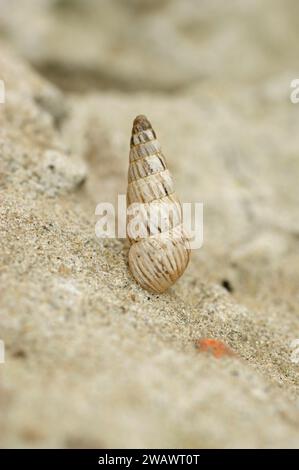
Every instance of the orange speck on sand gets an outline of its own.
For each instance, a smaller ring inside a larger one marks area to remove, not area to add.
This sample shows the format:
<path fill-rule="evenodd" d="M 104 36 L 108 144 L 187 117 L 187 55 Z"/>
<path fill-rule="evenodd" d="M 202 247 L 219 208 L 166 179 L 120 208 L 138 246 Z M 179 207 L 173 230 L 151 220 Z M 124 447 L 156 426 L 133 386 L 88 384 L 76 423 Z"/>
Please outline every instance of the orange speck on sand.
<path fill-rule="evenodd" d="M 221 341 L 217 340 L 218 339 L 206 338 L 201 338 L 195 342 L 195 345 L 199 352 L 206 352 L 211 354 L 216 358 L 221 358 L 224 356 L 235 356 L 235 354 L 233 350 L 227 345 Z"/>

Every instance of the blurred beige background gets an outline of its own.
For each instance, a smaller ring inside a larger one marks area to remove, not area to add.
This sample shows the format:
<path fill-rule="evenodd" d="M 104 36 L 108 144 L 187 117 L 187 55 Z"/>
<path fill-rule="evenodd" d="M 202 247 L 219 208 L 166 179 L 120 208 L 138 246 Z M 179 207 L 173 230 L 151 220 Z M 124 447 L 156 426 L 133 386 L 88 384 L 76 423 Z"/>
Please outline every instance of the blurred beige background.
<path fill-rule="evenodd" d="M 239 0 L 225 1 L 175 0 L 0 0 L 0 77 L 6 85 L 6 102 L 0 109 L 0 338 L 5 341 L 6 363 L 0 365 L 0 415 L 2 447 L 298 447 L 299 403 L 298 398 L 299 370 L 291 343 L 299 337 L 299 243 L 298 192 L 299 105 L 290 103 L 291 80 L 299 77 L 298 40 L 299 6 L 295 0 Z M 193 254 L 187 273 L 163 296 L 150 295 L 137 286 L 127 269 L 127 244 L 122 240 L 95 240 L 95 207 L 98 202 L 116 200 L 117 194 L 125 192 L 130 132 L 135 115 L 146 114 L 156 130 L 182 201 L 204 202 L 204 247 Z M 218 358 L 195 347 L 202 337 L 221 341 L 236 354 Z"/>

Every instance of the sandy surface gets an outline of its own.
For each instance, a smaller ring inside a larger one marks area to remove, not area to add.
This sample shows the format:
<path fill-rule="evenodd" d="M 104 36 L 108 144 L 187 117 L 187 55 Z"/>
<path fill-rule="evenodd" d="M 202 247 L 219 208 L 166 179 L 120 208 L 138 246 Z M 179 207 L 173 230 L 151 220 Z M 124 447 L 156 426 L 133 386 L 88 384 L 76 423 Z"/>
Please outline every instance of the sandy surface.
<path fill-rule="evenodd" d="M 299 248 L 298 187 L 299 109 L 289 101 L 290 80 L 296 77 L 296 10 L 295 2 L 273 2 L 265 28 L 259 19 L 270 3 L 260 7 L 257 2 L 234 2 L 234 10 L 217 1 L 206 3 L 200 13 L 190 15 L 192 1 L 184 8 L 177 1 L 146 2 L 140 11 L 136 1 L 102 2 L 107 22 L 93 1 L 89 0 L 84 8 L 80 0 L 62 29 L 69 2 L 46 2 L 29 2 L 26 10 L 13 1 L 14 15 L 7 14 L 5 2 L 0 17 L 3 39 L 0 45 L 0 78 L 6 82 L 6 105 L 0 104 L 0 337 L 5 343 L 5 364 L 0 364 L 0 418 L 2 447 L 299 447 L 299 364 L 295 362 L 290 343 L 299 337 Z M 157 132 L 182 201 L 204 201 L 204 247 L 193 253 L 189 268 L 177 284 L 162 296 L 149 294 L 136 285 L 127 268 L 128 244 L 123 240 L 97 240 L 95 236 L 95 206 L 101 201 L 115 201 L 118 193 L 125 193 L 130 131 L 133 117 L 141 113 L 147 114 Z M 217 357 L 195 346 L 202 337 L 220 340 L 236 354 Z M 155 33 L 164 17 L 164 42 L 178 44 L 171 55 L 162 49 Z M 139 14 L 144 31 L 140 44 L 133 41 L 136 26 L 128 27 Z M 24 14 L 40 19 L 30 30 L 18 27 Z M 117 13 L 124 21 L 116 36 L 110 24 Z M 70 47 L 69 33 L 91 48 Z M 40 72 L 62 87 L 62 91 L 41 76 Z M 242 56 L 245 69 L 234 62 Z M 260 33 L 252 37 L 251 25 Z M 87 23 L 78 21 L 83 12 Z M 199 60 L 194 60 L 196 48 Z"/>

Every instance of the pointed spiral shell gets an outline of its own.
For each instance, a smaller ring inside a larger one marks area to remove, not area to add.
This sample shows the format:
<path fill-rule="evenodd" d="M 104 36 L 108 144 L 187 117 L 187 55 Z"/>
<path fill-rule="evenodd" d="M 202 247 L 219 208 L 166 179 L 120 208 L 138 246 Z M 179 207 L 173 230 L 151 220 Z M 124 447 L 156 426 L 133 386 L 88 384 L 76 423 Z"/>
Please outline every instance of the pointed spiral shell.
<path fill-rule="evenodd" d="M 173 182 L 154 130 L 145 116 L 141 115 L 135 118 L 133 125 L 130 147 L 127 198 L 128 211 L 127 220 L 127 232 L 131 245 L 129 252 L 129 268 L 136 281 L 146 290 L 156 293 L 161 293 L 168 289 L 184 272 L 189 262 L 190 252 L 188 239 L 183 229 L 181 205 L 174 192 Z M 133 209 L 137 209 L 139 216 L 136 224 L 136 213 Z"/>

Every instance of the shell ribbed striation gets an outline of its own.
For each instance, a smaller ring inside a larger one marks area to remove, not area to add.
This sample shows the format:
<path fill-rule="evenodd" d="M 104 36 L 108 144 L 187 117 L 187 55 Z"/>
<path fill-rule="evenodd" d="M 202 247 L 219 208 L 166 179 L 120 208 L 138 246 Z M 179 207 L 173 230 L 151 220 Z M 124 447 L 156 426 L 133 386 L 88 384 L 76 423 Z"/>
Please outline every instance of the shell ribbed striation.
<path fill-rule="evenodd" d="M 127 224 L 127 232 L 131 245 L 129 253 L 129 267 L 135 279 L 143 288 L 155 293 L 161 293 L 168 289 L 183 273 L 188 265 L 190 254 L 189 242 L 182 225 L 182 212 L 180 203 L 175 195 L 173 181 L 154 130 L 146 117 L 141 115 L 134 120 L 130 145 L 127 198 L 128 209 Z"/>

